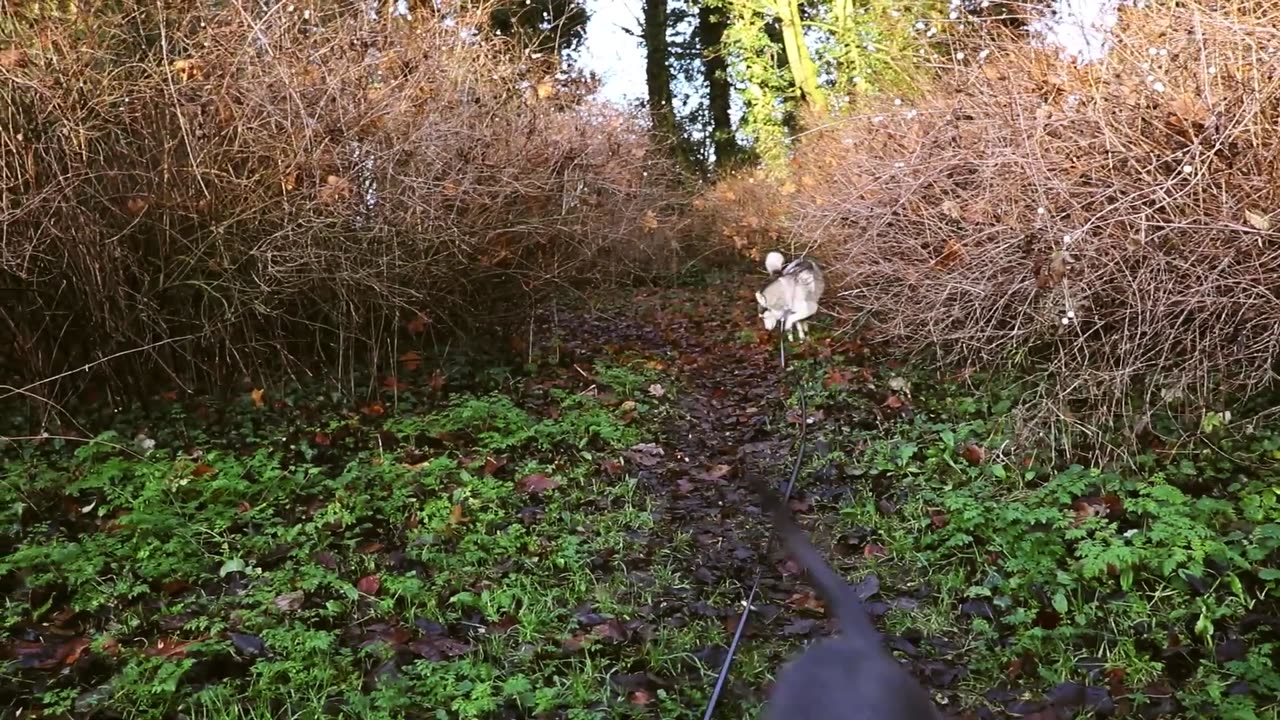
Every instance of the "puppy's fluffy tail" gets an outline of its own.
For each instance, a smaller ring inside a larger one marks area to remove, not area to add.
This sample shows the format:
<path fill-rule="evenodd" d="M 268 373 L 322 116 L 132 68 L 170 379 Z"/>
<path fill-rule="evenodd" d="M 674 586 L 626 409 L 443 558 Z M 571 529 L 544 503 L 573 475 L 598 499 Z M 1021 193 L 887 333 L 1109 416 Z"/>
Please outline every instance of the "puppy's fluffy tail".
<path fill-rule="evenodd" d="M 776 531 L 790 554 L 808 574 L 811 581 L 822 597 L 844 633 L 865 642 L 876 651 L 883 651 L 879 633 L 872 623 L 862 603 L 849 583 L 833 569 L 819 551 L 813 546 L 804 530 L 797 524 L 786 502 L 762 481 L 756 480 L 757 490 L 761 495 L 763 509 L 770 514 Z"/>

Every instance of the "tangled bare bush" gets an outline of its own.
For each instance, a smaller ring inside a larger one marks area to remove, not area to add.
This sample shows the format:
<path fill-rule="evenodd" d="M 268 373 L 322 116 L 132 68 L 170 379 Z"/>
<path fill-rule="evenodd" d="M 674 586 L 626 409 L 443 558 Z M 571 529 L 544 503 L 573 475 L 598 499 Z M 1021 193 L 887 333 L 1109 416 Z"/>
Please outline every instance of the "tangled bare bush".
<path fill-rule="evenodd" d="M 370 18 L 358 3 L 328 15 L 238 0 L 214 5 L 126 4 L 127 11 L 42 21 L 0 53 L 0 101 L 6 108 L 0 139 L 2 185 L 0 272 L 8 299 L 0 306 L 0 323 L 18 339 L 9 359 L 20 377 L 35 378 L 132 348 L 154 347 L 126 369 L 245 371 L 264 359 L 381 361 L 403 328 L 441 330 L 458 319 L 502 318 L 507 310 L 524 310 L 541 291 L 618 280 L 664 268 L 675 248 L 665 230 L 683 202 L 673 189 L 671 166 L 630 116 L 594 104 L 483 39 L 463 17 Z"/>
<path fill-rule="evenodd" d="M 1142 10 L 1126 8 L 1109 56 L 1095 66 L 1077 67 L 1010 37 L 958 62 L 919 103 L 891 104 L 827 128 L 807 142 L 796 164 L 805 181 L 791 210 L 797 234 L 820 238 L 845 302 L 873 310 L 879 333 L 914 350 L 935 348 L 968 366 L 995 369 L 1046 362 L 1058 414 L 1095 419 L 1123 410 L 1131 422 L 1158 407 L 1202 410 L 1221 402 L 1225 393 L 1248 393 L 1272 382 L 1280 352 L 1280 236 L 1271 228 L 1280 204 L 1280 58 L 1280 6 L 1220 4 L 1212 8 L 1181 4 Z"/>
<path fill-rule="evenodd" d="M 746 256 L 756 263 L 762 262 L 768 251 L 781 248 L 789 231 L 786 198 L 795 191 L 795 185 L 771 176 L 765 169 L 756 168 L 733 173 L 707 188 L 692 202 L 689 217 L 692 235 L 711 239 L 712 259 L 729 263 Z"/>

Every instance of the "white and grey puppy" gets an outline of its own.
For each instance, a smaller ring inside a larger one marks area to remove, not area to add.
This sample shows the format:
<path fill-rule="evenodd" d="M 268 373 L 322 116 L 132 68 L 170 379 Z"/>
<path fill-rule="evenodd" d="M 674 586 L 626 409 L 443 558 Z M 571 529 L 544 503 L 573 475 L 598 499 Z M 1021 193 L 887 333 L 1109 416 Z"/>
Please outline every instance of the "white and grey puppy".
<path fill-rule="evenodd" d="M 789 339 L 797 332 L 800 339 L 806 338 L 806 320 L 818 311 L 818 303 L 825 288 L 824 276 L 815 261 L 806 257 L 799 257 L 781 269 L 781 275 L 762 290 L 756 293 L 760 317 L 766 330 L 772 331 L 781 321 Z M 766 270 L 782 265 L 780 253 L 771 252 L 766 260 Z"/>

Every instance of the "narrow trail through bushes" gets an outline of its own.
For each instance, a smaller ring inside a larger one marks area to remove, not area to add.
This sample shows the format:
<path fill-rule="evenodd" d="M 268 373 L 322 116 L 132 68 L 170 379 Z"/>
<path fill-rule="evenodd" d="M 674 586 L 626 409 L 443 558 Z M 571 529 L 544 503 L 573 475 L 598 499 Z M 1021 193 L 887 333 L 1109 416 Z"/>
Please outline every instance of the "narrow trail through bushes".
<path fill-rule="evenodd" d="M 764 276 L 741 275 L 695 290 L 661 290 L 638 294 L 626 308 L 609 308 L 593 319 L 572 319 L 575 347 L 642 356 L 676 380 L 679 390 L 659 441 L 626 453 L 651 494 L 659 529 L 649 541 L 659 547 L 681 533 L 691 537 L 694 551 L 688 558 L 692 576 L 699 583 L 680 598 L 669 598 L 663 613 L 708 615 L 722 620 L 724 633 L 712 638 L 699 659 L 713 671 L 719 671 L 758 566 L 764 565 L 760 588 L 738 653 L 762 651 L 770 674 L 809 638 L 835 631 L 797 567 L 775 548 L 769 557 L 763 555 L 772 529 L 760 514 L 758 498 L 747 481 L 754 473 L 778 487 L 789 476 L 795 456 L 800 417 L 791 399 L 804 373 L 780 368 L 777 334 L 765 333 L 756 317 L 753 293 Z M 832 500 L 851 490 L 822 456 L 831 446 L 823 437 L 822 424 L 835 418 L 847 426 L 875 427 L 881 408 L 868 396 L 837 412 L 810 409 L 806 458 L 791 501 L 794 510 L 809 513 L 816 499 Z M 910 658 L 916 675 L 943 700 L 964 669 L 948 660 L 929 659 L 953 655 L 957 649 L 939 638 L 928 653 L 918 647 L 921 637 L 906 638 L 888 634 L 887 641 Z M 736 659 L 715 717 L 740 717 L 743 703 L 760 702 L 767 692 L 756 675 L 739 666 Z M 894 606 L 913 607 L 929 589 L 921 584 L 909 598 L 881 600 L 877 575 L 849 576 L 878 617 Z M 861 344 L 822 337 L 788 347 L 787 363 L 832 356 L 833 350 L 863 354 Z M 845 557 L 883 552 L 864 536 L 854 533 L 822 541 L 837 566 L 849 567 Z M 823 535 L 823 518 L 814 515 L 803 520 L 813 533 Z M 715 677 L 688 678 L 710 690 Z M 642 681 L 637 684 L 642 692 L 653 690 Z"/>

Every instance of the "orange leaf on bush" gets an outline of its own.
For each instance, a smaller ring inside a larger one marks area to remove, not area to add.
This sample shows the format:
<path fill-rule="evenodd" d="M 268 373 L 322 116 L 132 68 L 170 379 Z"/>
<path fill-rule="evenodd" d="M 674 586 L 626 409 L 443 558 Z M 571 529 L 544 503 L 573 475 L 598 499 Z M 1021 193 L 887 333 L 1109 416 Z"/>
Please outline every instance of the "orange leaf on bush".
<path fill-rule="evenodd" d="M 420 368 L 422 363 L 421 355 L 415 351 L 409 351 L 404 353 L 399 357 L 399 361 L 402 367 L 407 371 L 414 371 Z"/>
<path fill-rule="evenodd" d="M 430 322 L 424 314 L 420 313 L 406 324 L 406 328 L 408 332 L 414 335 L 418 335 L 423 333 Z"/>

